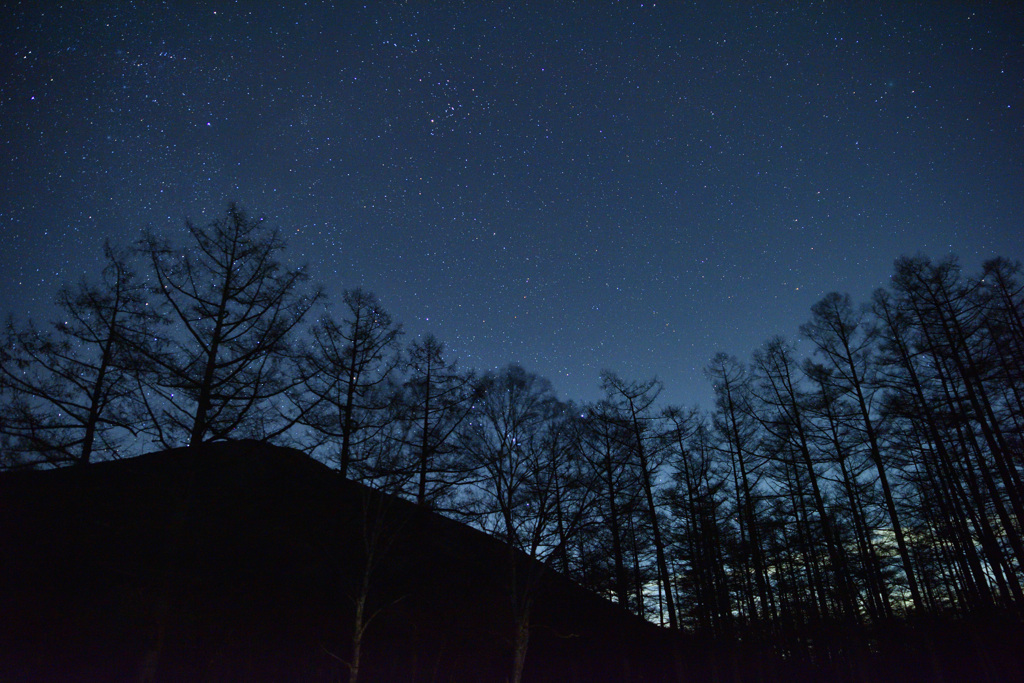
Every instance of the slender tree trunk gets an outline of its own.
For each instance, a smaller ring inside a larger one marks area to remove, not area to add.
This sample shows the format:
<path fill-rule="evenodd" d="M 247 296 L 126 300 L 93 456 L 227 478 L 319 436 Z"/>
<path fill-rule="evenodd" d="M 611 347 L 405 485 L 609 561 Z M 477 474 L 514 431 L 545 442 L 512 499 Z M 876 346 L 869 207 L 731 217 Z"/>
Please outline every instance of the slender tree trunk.
<path fill-rule="evenodd" d="M 419 471 L 417 497 L 417 506 L 426 507 L 426 488 L 430 456 L 429 438 L 431 390 L 431 374 L 432 368 L 428 358 L 427 370 L 424 383 L 426 394 L 424 398 L 424 404 L 421 428 L 422 432 L 419 459 Z"/>
<path fill-rule="evenodd" d="M 992 604 L 992 597 L 987 578 L 976 550 L 974 541 L 967 526 L 966 511 L 970 514 L 972 524 L 978 529 L 978 521 L 969 500 L 953 467 L 944 454 L 945 449 L 939 450 L 921 444 L 922 453 L 931 452 L 932 457 L 925 456 L 923 465 L 927 474 L 933 482 L 932 487 L 936 492 L 936 502 L 947 524 L 953 531 L 950 541 L 956 562 L 962 566 L 963 585 L 970 597 L 970 607 Z M 934 466 L 930 461 L 934 459 Z"/>
<path fill-rule="evenodd" d="M 867 578 L 868 600 L 868 607 L 872 620 L 878 622 L 885 613 L 882 596 L 883 590 L 880 574 L 877 570 L 870 540 L 868 538 L 858 499 L 854 490 L 855 485 L 846 466 L 844 457 L 840 454 L 839 462 L 843 488 L 850 508 L 854 526 L 854 532 L 858 548 Z"/>
<path fill-rule="evenodd" d="M 612 549 L 615 568 L 615 590 L 619 606 L 628 607 L 628 602 L 624 558 L 624 554 L 614 478 L 613 465 L 611 459 L 611 453 L 607 451 L 605 459 L 605 483 L 608 496 L 609 525 L 612 538 Z"/>
<path fill-rule="evenodd" d="M 212 403 L 212 392 L 216 373 L 219 348 L 222 340 L 224 320 L 227 312 L 228 290 L 229 282 L 225 282 L 215 327 L 210 339 L 199 396 L 197 402 L 195 418 L 190 436 L 189 445 L 194 447 L 202 443 L 209 428 L 208 414 Z"/>
<path fill-rule="evenodd" d="M 641 482 L 645 495 L 654 542 L 660 582 L 664 592 L 665 604 L 669 617 L 670 628 L 674 630 L 678 629 L 678 622 L 673 597 L 671 577 L 669 572 L 665 555 L 665 549 L 661 534 L 654 497 L 650 471 L 648 467 L 647 455 L 642 436 L 642 432 L 634 406 L 630 403 L 632 425 L 640 468 Z"/>
<path fill-rule="evenodd" d="M 740 481 L 744 501 L 739 514 L 745 517 L 747 532 L 750 542 L 750 550 L 754 565 L 754 578 L 761 604 L 762 616 L 769 621 L 774 618 L 774 606 L 768 584 L 762 546 L 755 513 L 752 492 L 745 461 L 745 455 L 739 430 L 739 423 L 735 405 L 729 393 L 730 389 L 726 386 L 730 435 L 739 467 Z M 754 618 L 759 618 L 755 611 Z"/>
<path fill-rule="evenodd" d="M 636 530 L 635 517 L 631 514 L 629 518 L 629 532 L 631 544 L 633 567 L 633 588 L 637 603 L 637 614 L 644 616 L 646 612 L 646 604 L 643 589 L 643 581 L 642 572 L 639 555 L 639 547 Z"/>
<path fill-rule="evenodd" d="M 516 619 L 513 647 L 513 661 L 511 683 L 521 683 L 528 649 L 530 634 L 530 622 L 532 607 L 532 600 L 526 600 Z"/>
<path fill-rule="evenodd" d="M 751 549 L 752 544 L 749 540 L 747 505 L 747 486 L 741 486 L 741 478 L 745 483 L 745 472 L 741 461 L 738 457 L 733 463 L 732 471 L 733 475 L 733 488 L 736 494 L 737 527 L 739 532 L 739 541 L 737 549 L 742 580 L 740 586 L 742 593 L 740 597 L 740 605 L 746 605 L 748 617 L 755 621 L 758 619 L 758 611 L 750 575 L 750 558 L 753 554 Z"/>
<path fill-rule="evenodd" d="M 357 596 L 355 607 L 354 630 L 352 640 L 352 646 L 351 659 L 348 664 L 349 676 L 349 683 L 357 683 L 360 674 L 361 658 L 361 652 L 365 627 L 365 615 L 366 593 L 368 587 L 364 586 L 362 592 Z"/>
<path fill-rule="evenodd" d="M 112 360 L 113 345 L 114 341 L 113 323 L 110 335 L 104 344 L 97 375 L 90 393 L 90 405 L 78 464 L 86 464 L 90 462 L 103 401 L 102 396 L 106 389 L 105 384 L 106 375 Z"/>

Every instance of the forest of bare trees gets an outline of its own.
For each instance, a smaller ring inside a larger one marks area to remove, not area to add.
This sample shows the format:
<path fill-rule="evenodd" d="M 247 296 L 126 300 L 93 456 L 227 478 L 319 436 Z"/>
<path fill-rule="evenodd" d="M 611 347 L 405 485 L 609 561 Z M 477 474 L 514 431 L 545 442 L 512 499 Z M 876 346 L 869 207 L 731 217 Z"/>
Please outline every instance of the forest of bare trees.
<path fill-rule="evenodd" d="M 283 265 L 284 243 L 276 233 L 234 206 L 217 222 L 189 228 L 190 243 L 177 246 L 148 234 L 133 252 L 108 249 L 100 280 L 65 286 L 58 295 L 59 324 L 8 320 L 1 355 L 0 465 L 8 469 L 76 465 L 223 438 L 258 438 L 296 446 L 354 478 L 474 525 L 622 606 L 669 628 L 768 641 L 782 651 L 818 650 L 823 634 L 860 632 L 895 619 L 1024 610 L 1024 286 L 1019 263 L 994 258 L 977 273 L 963 273 L 955 258 L 900 257 L 889 286 L 862 303 L 833 292 L 814 305 L 796 341 L 772 337 L 745 360 L 722 352 L 710 359 L 705 372 L 714 389 L 714 405 L 703 409 L 661 404 L 659 380 L 601 374 L 602 400 L 580 405 L 560 400 L 545 379 L 515 365 L 482 374 L 464 369 L 434 337 L 407 340 L 373 294 L 353 288 L 331 307 L 303 269 Z M 526 652 L 533 576 L 517 576 L 511 586 Z"/>

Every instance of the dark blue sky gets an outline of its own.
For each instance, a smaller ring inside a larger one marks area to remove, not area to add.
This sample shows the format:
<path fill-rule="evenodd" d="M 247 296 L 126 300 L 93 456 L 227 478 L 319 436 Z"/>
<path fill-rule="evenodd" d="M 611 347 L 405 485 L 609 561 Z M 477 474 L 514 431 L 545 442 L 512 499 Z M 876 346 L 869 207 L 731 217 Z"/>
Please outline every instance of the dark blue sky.
<path fill-rule="evenodd" d="M 484 369 L 514 361 L 550 378 L 564 398 L 594 399 L 602 367 L 636 379 L 659 376 L 672 403 L 710 402 L 701 368 L 719 349 L 744 357 L 771 334 L 795 335 L 813 303 L 830 290 L 847 291 L 860 302 L 886 281 L 899 254 L 959 255 L 969 271 L 994 254 L 1021 259 L 1024 209 L 1024 14 L 1009 3 L 765 3 L 760 4 L 599 2 L 574 3 L 322 3 L 134 2 L 87 9 L 84 3 L 7 2 L 0 34 L 0 310 L 46 318 L 58 284 L 97 271 L 104 239 L 132 243 L 147 226 L 181 237 L 185 216 L 202 223 L 236 200 L 289 234 L 291 259 L 307 263 L 331 293 L 359 285 L 374 291 L 411 335 L 432 331 L 468 366 Z"/>

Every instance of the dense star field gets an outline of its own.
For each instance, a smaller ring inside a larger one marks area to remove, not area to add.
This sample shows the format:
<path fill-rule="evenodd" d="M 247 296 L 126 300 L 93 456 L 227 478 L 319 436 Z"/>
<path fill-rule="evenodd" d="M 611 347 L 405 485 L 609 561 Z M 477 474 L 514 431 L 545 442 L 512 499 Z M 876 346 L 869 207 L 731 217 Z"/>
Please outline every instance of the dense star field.
<path fill-rule="evenodd" d="M 371 289 L 410 336 L 434 332 L 468 368 L 490 369 L 513 361 L 550 379 L 564 398 L 595 399 L 602 367 L 631 378 L 660 377 L 666 402 L 711 404 L 702 369 L 717 350 L 742 356 L 773 334 L 795 337 L 812 304 L 834 289 L 862 302 L 887 281 L 899 254 L 958 255 L 968 272 L 995 255 L 1020 259 L 1024 207 L 1024 13 L 1009 3 L 873 3 L 853 10 L 810 2 L 725 7 L 718 3 L 581 2 L 549 3 L 186 3 L 105 3 L 7 2 L 0 34 L 0 310 L 18 317 L 50 318 L 57 286 L 99 271 L 103 240 L 129 245 L 149 227 L 181 240 L 186 216 L 203 225 L 236 200 L 286 233 L 292 262 L 305 263 L 336 299 L 349 286 Z"/>

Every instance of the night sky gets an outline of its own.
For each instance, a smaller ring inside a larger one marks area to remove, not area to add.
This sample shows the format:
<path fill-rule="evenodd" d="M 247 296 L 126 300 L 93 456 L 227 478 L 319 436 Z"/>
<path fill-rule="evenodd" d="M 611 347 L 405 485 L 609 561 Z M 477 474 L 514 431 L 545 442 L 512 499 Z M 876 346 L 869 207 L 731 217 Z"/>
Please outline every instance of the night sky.
<path fill-rule="evenodd" d="M 235 200 L 288 235 L 290 261 L 304 263 L 337 299 L 343 288 L 362 286 L 375 292 L 410 336 L 433 331 L 467 367 L 487 369 L 514 362 L 551 379 L 562 398 L 596 399 L 599 370 L 609 367 L 627 379 L 661 378 L 667 402 L 710 405 L 710 389 L 701 368 L 720 349 L 743 358 L 772 334 L 794 337 L 813 303 L 830 290 L 848 291 L 859 303 L 887 281 L 896 256 L 923 252 L 936 259 L 955 251 L 969 272 L 991 256 L 1024 257 L 1024 13 L 1011 3 L 702 3 L 594 2 L 484 3 L 68 2 L 4 2 L 0 45 L 0 311 L 47 320 L 58 285 L 99 271 L 103 239 L 129 245 L 149 226 L 180 240 L 186 216 L 204 224 Z"/>

